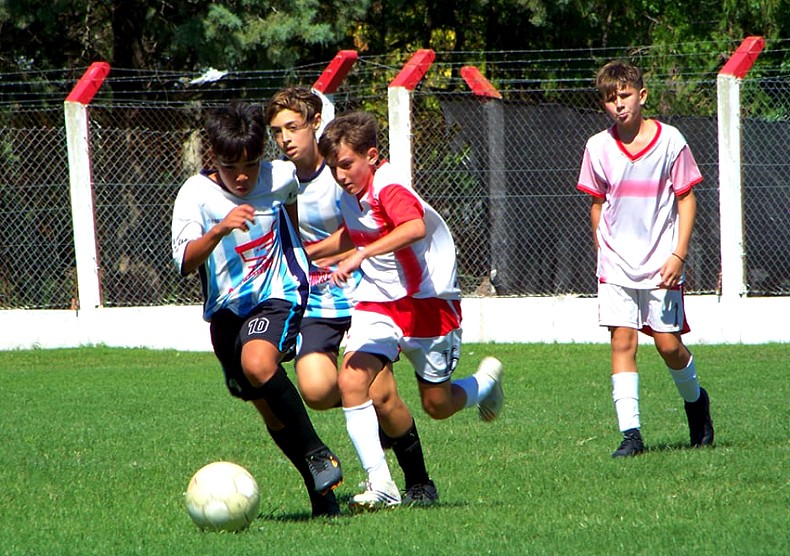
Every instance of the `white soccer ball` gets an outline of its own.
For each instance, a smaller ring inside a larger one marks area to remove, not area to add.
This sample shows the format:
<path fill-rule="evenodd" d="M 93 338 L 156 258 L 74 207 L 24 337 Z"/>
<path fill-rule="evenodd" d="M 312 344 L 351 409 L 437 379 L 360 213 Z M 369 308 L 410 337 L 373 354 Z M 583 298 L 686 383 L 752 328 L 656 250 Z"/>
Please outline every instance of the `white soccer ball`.
<path fill-rule="evenodd" d="M 186 508 L 191 518 L 200 529 L 218 531 L 240 531 L 248 527 L 258 514 L 260 498 L 258 486 L 253 476 L 243 467 L 232 462 L 218 461 L 207 465 L 198 470 L 190 480 L 185 495 Z"/>

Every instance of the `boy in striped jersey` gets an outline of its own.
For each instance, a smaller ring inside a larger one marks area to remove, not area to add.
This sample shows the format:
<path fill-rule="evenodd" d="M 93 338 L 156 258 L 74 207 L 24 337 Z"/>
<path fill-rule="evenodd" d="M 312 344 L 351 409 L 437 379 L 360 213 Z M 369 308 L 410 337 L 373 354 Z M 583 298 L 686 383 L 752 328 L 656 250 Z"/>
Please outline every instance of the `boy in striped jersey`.
<path fill-rule="evenodd" d="M 172 232 L 172 256 L 177 269 L 183 276 L 197 270 L 201 281 L 204 300 L 203 317 L 209 322 L 212 346 L 224 372 L 226 385 L 231 395 L 252 403 L 262 417 L 271 436 L 300 473 L 310 494 L 314 516 L 338 513 L 333 490 L 343 479 L 338 460 L 317 435 L 297 390 L 285 373 L 282 362 L 292 356 L 309 289 L 307 258 L 297 232 L 296 200 L 298 189 L 294 166 L 288 161 L 262 161 L 266 137 L 262 107 L 245 103 L 233 103 L 212 110 L 209 114 L 205 126 L 215 168 L 190 177 L 179 190 L 173 209 Z"/>
<path fill-rule="evenodd" d="M 306 246 L 325 239 L 343 225 L 339 201 L 342 193 L 318 149 L 317 134 L 323 124 L 322 117 L 323 101 L 318 95 L 303 87 L 288 87 L 275 94 L 266 107 L 265 118 L 277 145 L 284 155 L 295 164 L 300 185 L 298 198 L 300 235 Z M 340 256 L 329 259 L 313 261 L 310 266 L 311 291 L 298 339 L 295 367 L 299 388 L 308 406 L 319 411 L 341 406 L 338 386 L 338 359 L 342 340 L 350 325 L 353 291 L 361 278 L 361 272 L 356 272 L 345 284 L 331 284 L 330 277 Z M 421 442 L 413 417 L 397 391 L 391 365 L 387 365 L 372 386 L 371 390 L 383 443 L 391 447 L 404 473 L 406 490 L 402 498 L 403 505 L 431 505 L 439 500 L 438 492 L 427 471 Z"/>
<path fill-rule="evenodd" d="M 591 218 L 593 237 L 598 259 L 597 267 L 599 310 L 599 324 L 610 329 L 613 399 L 623 440 L 612 457 L 626 457 L 640 454 L 644 449 L 640 428 L 636 358 L 639 330 L 650 334 L 685 404 L 692 447 L 713 444 L 714 436 L 707 391 L 699 386 L 694 358 L 682 341 L 681 334 L 687 331 L 683 299 L 684 272 L 696 211 L 693 187 L 703 179 L 684 137 L 675 127 L 642 117 L 642 111 L 647 95 L 639 69 L 625 62 L 612 61 L 598 71 L 596 82 L 605 111 L 614 121 L 614 125 L 590 138 L 586 144 L 577 188 L 592 197 Z"/>

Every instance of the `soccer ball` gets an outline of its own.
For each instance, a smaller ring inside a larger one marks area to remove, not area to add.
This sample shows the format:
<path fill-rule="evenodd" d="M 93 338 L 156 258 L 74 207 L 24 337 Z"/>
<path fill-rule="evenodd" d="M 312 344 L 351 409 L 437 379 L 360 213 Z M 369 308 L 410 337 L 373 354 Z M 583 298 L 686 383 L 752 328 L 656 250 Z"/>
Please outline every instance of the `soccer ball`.
<path fill-rule="evenodd" d="M 257 517 L 260 499 L 258 486 L 253 476 L 243 467 L 232 462 L 220 461 L 208 464 L 197 471 L 189 482 L 185 496 L 186 508 L 191 518 L 200 529 L 218 531 L 242 531 Z"/>

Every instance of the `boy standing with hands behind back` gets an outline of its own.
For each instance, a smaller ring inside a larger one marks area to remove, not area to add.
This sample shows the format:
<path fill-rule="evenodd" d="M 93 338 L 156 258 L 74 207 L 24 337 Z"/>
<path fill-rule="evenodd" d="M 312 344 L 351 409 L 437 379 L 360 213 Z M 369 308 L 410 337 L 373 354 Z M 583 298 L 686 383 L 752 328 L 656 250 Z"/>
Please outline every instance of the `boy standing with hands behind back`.
<path fill-rule="evenodd" d="M 644 451 L 640 428 L 636 358 L 639 330 L 651 335 L 685 404 L 692 447 L 711 445 L 714 439 L 708 393 L 699 385 L 694 358 L 681 339 L 681 334 L 687 331 L 683 299 L 684 270 L 696 213 L 696 201 L 692 188 L 703 179 L 685 139 L 676 128 L 642 116 L 642 111 L 647 95 L 639 68 L 621 61 L 612 61 L 597 72 L 596 83 L 605 111 L 615 122 L 613 126 L 589 139 L 585 149 L 577 189 L 592 196 L 591 221 L 597 257 L 599 324 L 610 329 L 613 398 L 623 441 L 612 457 L 634 456 Z"/>

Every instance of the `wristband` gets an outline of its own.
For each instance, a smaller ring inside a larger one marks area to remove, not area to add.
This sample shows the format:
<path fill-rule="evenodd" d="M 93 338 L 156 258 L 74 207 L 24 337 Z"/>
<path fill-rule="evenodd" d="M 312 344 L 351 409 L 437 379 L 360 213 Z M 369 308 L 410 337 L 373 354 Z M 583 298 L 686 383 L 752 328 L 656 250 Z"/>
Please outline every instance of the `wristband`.
<path fill-rule="evenodd" d="M 672 252 L 671 255 L 674 256 L 680 260 L 684 265 L 686 264 L 686 260 L 675 252 Z"/>

